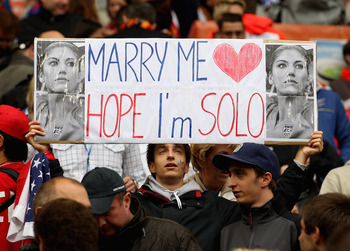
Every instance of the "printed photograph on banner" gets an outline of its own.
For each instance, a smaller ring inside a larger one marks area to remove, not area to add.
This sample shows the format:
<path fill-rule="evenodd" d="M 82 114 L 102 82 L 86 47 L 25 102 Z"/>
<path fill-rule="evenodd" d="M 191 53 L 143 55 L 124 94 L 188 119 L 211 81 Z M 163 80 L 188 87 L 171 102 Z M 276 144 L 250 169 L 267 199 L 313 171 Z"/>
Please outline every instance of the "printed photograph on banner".
<path fill-rule="evenodd" d="M 266 126 L 266 132 L 267 140 L 275 141 L 280 139 L 280 141 L 291 140 L 299 141 L 303 139 L 307 140 L 317 128 L 316 94 L 315 65 L 315 44 L 297 44 L 287 43 L 285 44 L 266 44 Z"/>
<path fill-rule="evenodd" d="M 34 109 L 35 119 L 40 121 L 41 125 L 45 131 L 46 136 L 37 136 L 35 140 L 46 141 L 84 141 L 84 95 L 85 49 L 85 44 L 84 40 L 39 40 L 35 40 L 36 65 L 35 84 L 35 98 Z"/>

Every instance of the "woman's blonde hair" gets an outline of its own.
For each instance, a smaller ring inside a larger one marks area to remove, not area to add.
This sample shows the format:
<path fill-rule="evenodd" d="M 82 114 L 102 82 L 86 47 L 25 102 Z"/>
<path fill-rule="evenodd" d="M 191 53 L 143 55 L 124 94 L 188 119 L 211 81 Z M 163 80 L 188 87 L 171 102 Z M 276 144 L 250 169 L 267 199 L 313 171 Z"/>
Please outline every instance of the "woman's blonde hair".
<path fill-rule="evenodd" d="M 210 151 L 216 144 L 191 144 L 191 162 L 195 170 L 200 171 L 203 167 L 206 160 Z M 239 145 L 233 144 L 228 144 L 228 147 L 233 149 L 233 150 Z"/>

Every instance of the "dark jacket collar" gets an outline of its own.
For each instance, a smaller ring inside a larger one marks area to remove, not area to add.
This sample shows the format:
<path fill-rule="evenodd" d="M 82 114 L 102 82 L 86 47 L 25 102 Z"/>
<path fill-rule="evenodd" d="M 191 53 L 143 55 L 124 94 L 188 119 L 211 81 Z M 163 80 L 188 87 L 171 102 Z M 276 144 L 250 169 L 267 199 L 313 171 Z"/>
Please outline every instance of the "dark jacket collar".
<path fill-rule="evenodd" d="M 45 20 L 49 23 L 51 24 L 55 23 L 60 22 L 65 19 L 65 18 L 68 14 L 68 11 L 66 14 L 57 16 L 53 16 L 51 12 L 50 12 L 46 9 L 42 7 L 41 8 L 41 9 L 38 15 L 39 15 Z"/>

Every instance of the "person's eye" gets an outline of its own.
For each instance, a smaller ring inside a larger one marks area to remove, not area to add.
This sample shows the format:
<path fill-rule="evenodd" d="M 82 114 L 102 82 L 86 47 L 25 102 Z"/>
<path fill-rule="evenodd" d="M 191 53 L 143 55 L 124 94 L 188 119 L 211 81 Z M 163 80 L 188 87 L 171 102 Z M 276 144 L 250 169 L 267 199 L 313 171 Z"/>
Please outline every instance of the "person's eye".
<path fill-rule="evenodd" d="M 276 65 L 278 66 L 277 67 L 281 69 L 283 69 L 287 67 L 286 63 L 280 63 Z"/>
<path fill-rule="evenodd" d="M 72 67 L 76 66 L 74 65 L 76 64 L 72 61 L 68 61 L 70 62 L 67 62 L 67 66 Z"/>
<path fill-rule="evenodd" d="M 176 153 L 181 154 L 182 154 L 182 150 L 178 150 L 180 149 L 176 150 Z"/>
<path fill-rule="evenodd" d="M 297 69 L 303 69 L 304 67 L 304 65 L 302 64 L 296 64 L 295 67 Z"/>
<path fill-rule="evenodd" d="M 50 61 L 47 63 L 51 66 L 57 66 L 58 64 L 58 62 L 54 60 Z"/>

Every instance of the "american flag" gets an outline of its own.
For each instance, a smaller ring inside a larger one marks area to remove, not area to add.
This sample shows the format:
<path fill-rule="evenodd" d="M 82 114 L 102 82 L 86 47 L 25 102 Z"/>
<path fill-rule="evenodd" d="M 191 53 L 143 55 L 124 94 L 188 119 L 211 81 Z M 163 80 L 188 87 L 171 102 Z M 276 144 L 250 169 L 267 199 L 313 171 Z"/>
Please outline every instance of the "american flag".
<path fill-rule="evenodd" d="M 26 217 L 26 222 L 32 222 L 34 221 L 34 217 L 32 207 L 34 199 L 34 198 L 39 187 L 45 182 L 51 179 L 48 159 L 46 158 L 45 154 L 37 154 L 33 159 L 31 164 L 30 175 L 30 194 L 28 207 Z"/>
<path fill-rule="evenodd" d="M 45 154 L 44 153 L 40 154 L 36 154 L 31 161 L 30 168 L 30 172 L 26 181 L 27 185 L 25 185 L 20 196 L 19 203 L 15 207 L 13 214 L 11 218 L 10 227 L 7 238 L 10 241 L 15 241 L 34 238 L 34 220 L 32 207 L 33 205 L 33 201 L 37 191 L 42 184 L 51 179 L 50 175 L 49 162 Z M 21 201 L 25 201 L 26 205 L 21 206 Z"/>

